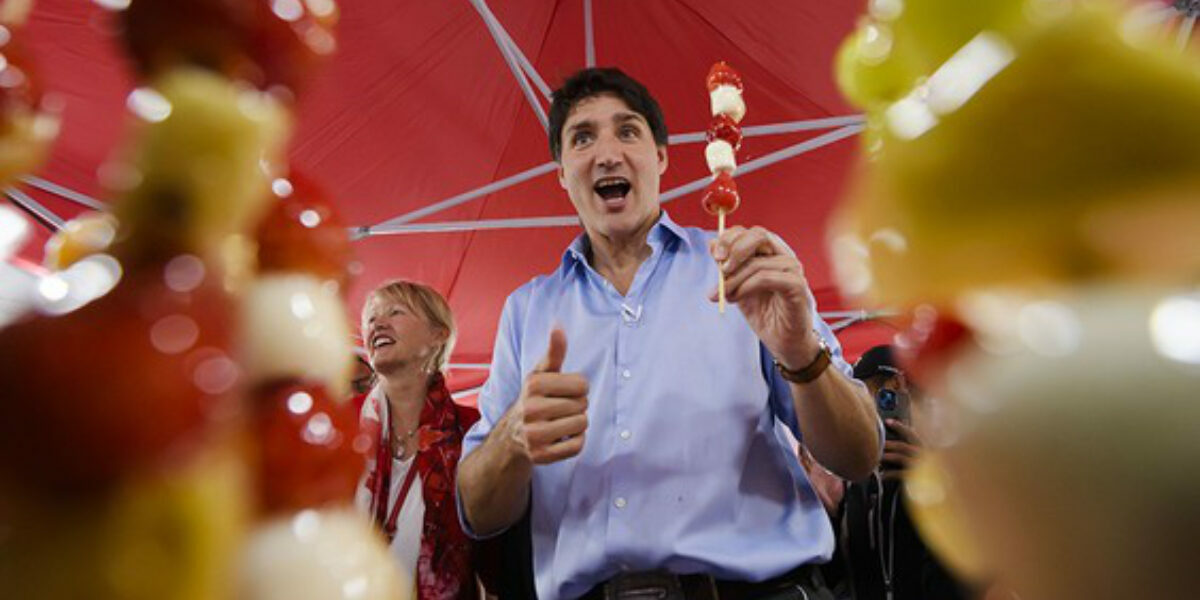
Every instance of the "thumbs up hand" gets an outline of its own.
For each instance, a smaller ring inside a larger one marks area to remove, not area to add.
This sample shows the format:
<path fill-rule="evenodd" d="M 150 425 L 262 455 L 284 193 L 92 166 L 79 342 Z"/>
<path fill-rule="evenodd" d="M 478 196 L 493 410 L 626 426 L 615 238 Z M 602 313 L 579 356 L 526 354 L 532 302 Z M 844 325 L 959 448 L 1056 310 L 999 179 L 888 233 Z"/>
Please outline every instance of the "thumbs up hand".
<path fill-rule="evenodd" d="M 557 373 L 561 372 L 562 365 L 566 355 L 567 345 L 565 334 L 561 329 L 554 329 L 550 336 L 546 354 L 543 359 L 534 369 L 534 373 Z"/>
<path fill-rule="evenodd" d="M 587 426 L 588 380 L 580 373 L 561 373 L 567 349 L 566 335 L 561 329 L 555 329 L 551 333 L 545 357 L 526 378 L 519 398 L 514 408 L 512 435 L 517 444 L 533 464 L 548 464 L 576 456 L 582 449 Z"/>

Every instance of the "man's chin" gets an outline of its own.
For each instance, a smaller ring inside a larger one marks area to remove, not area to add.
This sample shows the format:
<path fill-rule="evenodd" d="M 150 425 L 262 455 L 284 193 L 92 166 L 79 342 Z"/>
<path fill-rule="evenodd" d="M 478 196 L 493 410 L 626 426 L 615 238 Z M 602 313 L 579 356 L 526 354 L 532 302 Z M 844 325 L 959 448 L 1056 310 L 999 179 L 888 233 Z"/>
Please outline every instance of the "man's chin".
<path fill-rule="evenodd" d="M 645 232 L 656 219 L 652 216 L 636 215 L 629 211 L 617 214 L 599 215 L 594 221 L 592 226 L 586 229 L 610 239 L 619 239 L 637 235 Z"/>

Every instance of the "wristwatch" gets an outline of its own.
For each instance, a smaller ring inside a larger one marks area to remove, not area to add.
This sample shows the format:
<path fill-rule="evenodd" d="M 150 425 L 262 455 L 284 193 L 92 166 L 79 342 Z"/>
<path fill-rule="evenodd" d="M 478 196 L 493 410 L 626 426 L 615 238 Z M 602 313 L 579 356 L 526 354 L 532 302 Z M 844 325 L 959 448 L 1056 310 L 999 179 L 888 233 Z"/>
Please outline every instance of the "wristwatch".
<path fill-rule="evenodd" d="M 831 352 L 821 335 L 817 334 L 819 348 L 817 356 L 805 367 L 793 370 L 786 367 L 775 358 L 774 363 L 780 374 L 784 379 L 790 382 L 800 384 L 810 383 L 819 377 L 830 365 L 832 361 Z"/>

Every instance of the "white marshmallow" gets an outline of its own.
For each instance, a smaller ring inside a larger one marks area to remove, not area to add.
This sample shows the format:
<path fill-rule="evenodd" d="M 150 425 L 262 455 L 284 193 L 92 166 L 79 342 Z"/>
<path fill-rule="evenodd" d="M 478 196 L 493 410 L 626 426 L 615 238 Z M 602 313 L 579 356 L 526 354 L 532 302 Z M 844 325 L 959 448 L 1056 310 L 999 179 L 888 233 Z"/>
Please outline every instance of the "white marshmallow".
<path fill-rule="evenodd" d="M 720 171 L 727 171 L 732 174 L 736 169 L 736 156 L 733 148 L 727 141 L 719 139 L 715 139 L 708 143 L 705 149 L 705 156 L 709 169 L 714 175 Z"/>
<path fill-rule="evenodd" d="M 746 111 L 746 107 L 742 97 L 742 91 L 733 86 L 725 85 L 721 85 L 710 92 L 710 98 L 712 111 L 712 115 L 725 114 L 731 118 L 736 122 L 740 122 L 744 116 Z"/>
<path fill-rule="evenodd" d="M 362 515 L 348 507 L 334 510 L 305 510 L 262 524 L 249 536 L 242 558 L 236 597 L 245 600 L 316 600 L 352 598 L 359 600 L 411 600 L 413 585 L 410 576 L 399 571 L 379 536 Z"/>
<path fill-rule="evenodd" d="M 347 397 L 349 376 L 352 366 L 351 332 L 345 307 L 336 290 L 315 276 L 297 273 L 263 275 L 248 287 L 242 301 L 243 340 L 241 346 L 244 363 L 251 385 L 282 377 L 298 377 L 323 382 L 334 400 L 342 401 Z"/>

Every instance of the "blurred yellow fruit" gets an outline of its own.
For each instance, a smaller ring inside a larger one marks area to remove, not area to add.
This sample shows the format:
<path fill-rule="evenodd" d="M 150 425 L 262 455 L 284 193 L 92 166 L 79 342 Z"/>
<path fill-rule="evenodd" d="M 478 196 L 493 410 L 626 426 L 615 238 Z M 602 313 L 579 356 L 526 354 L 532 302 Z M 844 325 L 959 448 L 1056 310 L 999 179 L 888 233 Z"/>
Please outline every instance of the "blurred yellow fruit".
<path fill-rule="evenodd" d="M 916 84 L 921 74 L 920 68 L 912 52 L 911 44 L 897 47 L 891 24 L 866 21 L 841 44 L 835 59 L 835 78 L 843 94 L 852 102 L 863 108 L 871 109 L 896 100 L 908 93 Z"/>
<path fill-rule="evenodd" d="M 923 541 L 941 560 L 943 564 L 965 579 L 981 583 L 989 573 L 976 541 L 969 533 L 959 498 L 949 474 L 936 450 L 926 449 L 905 474 L 905 498 L 910 516 Z"/>
<path fill-rule="evenodd" d="M 863 109 L 874 111 L 905 96 L 964 45 L 983 30 L 1001 33 L 1009 37 L 1021 36 L 1043 20 L 1036 15 L 1044 13 L 1031 7 L 1056 1 L 1062 5 L 1071 4 L 1066 0 L 978 0 L 967 2 L 956 0 L 871 0 L 868 14 L 860 22 L 857 28 L 841 45 L 835 61 L 836 80 L 845 96 Z"/>
<path fill-rule="evenodd" d="M 32 8 L 33 0 L 6 0 L 0 4 L 0 23 L 6 26 L 19 25 L 26 22 L 28 15 Z"/>
<path fill-rule="evenodd" d="M 5 596 L 27 600 L 61 600 L 83 598 L 94 600 L 206 600 L 229 597 L 235 557 L 243 539 L 248 512 L 248 482 L 243 459 L 233 446 L 223 443 L 206 450 L 176 471 L 144 475 L 103 494 L 68 498 L 35 497 L 6 485 L 0 497 L 0 524 L 6 531 L 0 539 L 0 574 Z"/>
<path fill-rule="evenodd" d="M 26 33 L 17 25 L 25 19 L 30 3 L 24 0 L 0 2 L 0 99 L 0 184 L 6 185 L 17 176 L 33 171 L 45 158 L 60 126 L 59 111 L 61 102 L 51 99 L 44 93 L 39 73 L 27 50 Z"/>
<path fill-rule="evenodd" d="M 887 113 L 884 146 L 840 218 L 834 245 L 870 245 L 853 272 L 870 274 L 865 292 L 872 301 L 898 306 L 930 301 L 946 304 L 966 289 L 1002 285 L 1048 285 L 1113 278 L 1173 282 L 1195 280 L 1200 264 L 1200 69 L 1168 46 L 1128 39 L 1120 32 L 1117 12 L 1090 8 L 1073 10 L 1015 44 L 1001 37 L 983 38 L 982 54 L 1012 52 L 1012 60 L 987 79 L 959 105 L 938 111 L 919 96 L 904 106 L 909 111 Z M 972 75 L 961 63 L 942 87 L 953 90 Z M 899 243 L 871 245 L 882 233 Z M 947 89 L 930 89 L 932 98 Z"/>
<path fill-rule="evenodd" d="M 155 82 L 155 87 L 134 90 L 127 104 L 145 122 L 135 139 L 133 156 L 123 168 L 110 168 L 110 172 L 120 172 L 126 189 L 117 190 L 120 199 L 115 208 L 128 246 L 127 254 L 137 255 L 186 252 L 216 255 L 225 236 L 245 232 L 259 220 L 268 202 L 273 165 L 277 165 L 289 128 L 289 115 L 273 97 L 239 85 L 206 71 L 178 68 Z"/>
<path fill-rule="evenodd" d="M 62 270 L 90 255 L 105 252 L 115 239 L 117 228 L 117 220 L 111 214 L 90 212 L 80 215 L 68 222 L 45 243 L 44 264 L 50 270 Z"/>
<path fill-rule="evenodd" d="M 28 108 L 12 106 L 8 110 L 0 135 L 0 182 L 9 182 L 17 176 L 33 171 L 43 162 L 47 155 L 52 142 L 58 134 L 60 121 L 57 115 L 39 110 L 35 111 Z"/>

